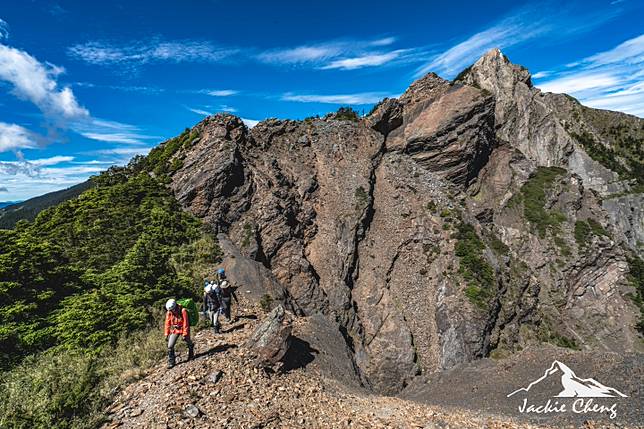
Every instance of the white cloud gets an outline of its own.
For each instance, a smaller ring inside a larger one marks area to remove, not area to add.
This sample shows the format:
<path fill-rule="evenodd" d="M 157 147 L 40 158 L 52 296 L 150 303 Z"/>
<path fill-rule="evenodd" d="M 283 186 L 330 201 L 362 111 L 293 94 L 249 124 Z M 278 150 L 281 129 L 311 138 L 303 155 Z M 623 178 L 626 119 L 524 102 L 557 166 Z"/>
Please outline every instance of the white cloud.
<path fill-rule="evenodd" d="M 129 156 L 142 155 L 146 155 L 154 147 L 138 147 L 134 148 L 126 147 L 128 148 L 120 147 L 116 147 L 118 148 L 104 149 L 87 152 L 87 154 L 98 155 L 122 155 Z"/>
<path fill-rule="evenodd" d="M 113 143 L 134 144 L 143 144 L 142 138 L 143 139 L 157 138 L 140 134 L 120 133 L 104 133 L 84 132 L 80 134 L 89 139 L 100 141 Z"/>
<path fill-rule="evenodd" d="M 269 64 L 299 66 L 306 65 L 321 69 L 353 70 L 365 67 L 380 66 L 389 63 L 400 63 L 403 59 L 407 62 L 424 60 L 426 55 L 422 49 L 403 49 L 384 51 L 378 49 L 392 44 L 396 42 L 395 36 L 372 40 L 347 40 L 331 41 L 314 44 L 268 50 L 256 56 L 258 60 Z"/>
<path fill-rule="evenodd" d="M 62 68 L 49 64 L 45 65 L 27 53 L 23 51 L 0 44 L 0 79 L 8 82 L 13 85 L 12 92 L 21 99 L 29 100 L 37 106 L 44 114 L 52 119 L 65 119 L 80 118 L 89 116 L 89 112 L 79 104 L 70 87 L 60 87 L 56 81 L 57 76 L 63 72 Z"/>
<path fill-rule="evenodd" d="M 105 165 L 94 165 L 90 163 L 61 166 L 61 164 L 69 163 L 75 158 L 68 156 L 54 156 L 49 158 L 30 160 L 23 160 L 8 162 L 0 162 L 0 182 L 8 188 L 8 194 L 4 198 L 10 200 L 24 200 L 39 195 L 67 188 L 88 179 L 88 177 L 105 169 Z"/>
<path fill-rule="evenodd" d="M 580 62 L 593 67 L 615 63 L 629 64 L 630 65 L 641 64 L 644 60 L 644 34 L 626 41 L 611 50 L 600 53 L 590 56 Z"/>
<path fill-rule="evenodd" d="M 31 163 L 38 166 L 45 166 L 56 165 L 61 163 L 65 163 L 73 161 L 76 158 L 72 156 L 64 156 L 58 155 L 53 157 L 37 159 L 29 161 Z"/>
<path fill-rule="evenodd" d="M 219 97 L 225 97 L 235 95 L 239 93 L 240 92 L 236 90 L 227 89 L 223 90 L 204 90 L 201 92 L 212 96 Z"/>
<path fill-rule="evenodd" d="M 551 75 L 553 73 L 550 71 L 540 71 L 533 74 L 532 73 L 532 78 L 535 79 L 539 79 L 547 77 Z"/>
<path fill-rule="evenodd" d="M 338 56 L 348 49 L 347 43 L 337 42 L 316 45 L 302 46 L 291 48 L 284 48 L 267 51 L 258 55 L 258 59 L 263 62 L 281 64 L 300 64 L 310 62 L 315 62 L 332 58 Z"/>
<path fill-rule="evenodd" d="M 244 123 L 247 127 L 252 128 L 257 125 L 260 121 L 258 120 L 251 119 L 245 118 L 241 118 Z"/>
<path fill-rule="evenodd" d="M 10 34 L 9 29 L 9 25 L 7 22 L 0 18 L 0 40 L 4 39 L 8 39 Z"/>
<path fill-rule="evenodd" d="M 550 80 L 539 85 L 540 89 L 547 92 L 562 93 L 570 93 L 572 94 L 594 89 L 607 87 L 615 85 L 620 81 L 618 77 L 607 73 L 576 73 L 576 74 L 566 77 Z"/>
<path fill-rule="evenodd" d="M 20 175 L 30 177 L 35 177 L 41 174 L 43 167 L 61 164 L 62 163 L 73 161 L 75 157 L 69 156 L 57 156 L 32 160 L 26 160 L 19 156 L 19 161 L 0 161 L 0 176 L 15 176 Z"/>
<path fill-rule="evenodd" d="M 188 110 L 196 114 L 204 116 L 210 116 L 212 113 L 208 111 L 196 108 L 185 107 L 188 109 Z"/>
<path fill-rule="evenodd" d="M 545 91 L 570 94 L 578 98 L 583 103 L 591 107 L 621 111 L 642 117 L 644 116 L 644 35 L 640 35 L 624 42 L 612 49 L 598 53 L 565 65 L 558 71 L 552 72 L 547 80 L 537 83 L 537 87 Z"/>
<path fill-rule="evenodd" d="M 308 103 L 316 103 L 337 104 L 354 105 L 371 104 L 379 101 L 386 97 L 397 97 L 395 95 L 379 92 L 362 92 L 364 93 L 344 94 L 318 95 L 316 94 L 302 94 L 286 93 L 282 95 L 281 99 L 285 101 L 292 101 Z"/>
<path fill-rule="evenodd" d="M 389 62 L 399 57 L 409 50 L 397 50 L 382 54 L 368 54 L 358 57 L 335 60 L 322 67 L 322 69 L 332 69 L 351 70 L 369 66 L 378 66 Z"/>
<path fill-rule="evenodd" d="M 106 42 L 93 41 L 72 46 L 68 50 L 68 54 L 73 58 L 92 64 L 107 66 L 108 65 L 125 65 L 136 66 L 149 63 L 161 62 L 184 63 L 182 62 L 213 63 L 222 61 L 236 54 L 239 50 L 219 47 L 208 41 L 188 40 L 166 41 L 156 38 L 145 41 L 137 42 L 125 45 L 117 45 Z"/>
<path fill-rule="evenodd" d="M 392 44 L 396 42 L 397 39 L 394 37 L 384 37 L 386 38 L 377 39 L 369 43 L 370 46 L 387 46 Z"/>
<path fill-rule="evenodd" d="M 139 145 L 147 144 L 146 140 L 161 140 L 163 137 L 151 135 L 142 134 L 139 128 L 135 126 L 114 121 L 105 120 L 96 118 L 90 118 L 90 119 L 73 123 L 70 127 L 77 133 L 89 139 L 111 143 L 117 143 Z"/>
<path fill-rule="evenodd" d="M 0 122 L 0 152 L 37 147 L 37 137 L 31 132 L 25 128 L 16 124 L 12 124 Z"/>

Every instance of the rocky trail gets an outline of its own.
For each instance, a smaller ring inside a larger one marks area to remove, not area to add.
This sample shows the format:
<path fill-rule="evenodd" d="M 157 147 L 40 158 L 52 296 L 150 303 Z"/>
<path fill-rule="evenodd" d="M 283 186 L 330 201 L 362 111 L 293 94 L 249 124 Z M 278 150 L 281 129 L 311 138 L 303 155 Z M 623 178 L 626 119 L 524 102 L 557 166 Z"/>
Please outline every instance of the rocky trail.
<path fill-rule="evenodd" d="M 374 395 L 361 390 L 345 386 L 304 365 L 309 359 L 287 354 L 281 367 L 275 371 L 257 368 L 254 364 L 254 354 L 243 345 L 260 322 L 256 315 L 264 315 L 260 308 L 247 306 L 241 309 L 236 321 L 225 326 L 221 335 L 206 329 L 195 334 L 196 360 L 186 361 L 187 352 L 181 352 L 178 365 L 168 371 L 162 361 L 143 379 L 125 388 L 115 399 L 108 411 L 110 421 L 104 425 L 104 429 L 123 428 L 201 428 L 210 427 L 245 428 L 521 428 L 551 427 L 521 422 L 511 418 L 450 407 L 433 406 L 399 398 Z M 585 423 L 582 427 L 593 428 L 606 427 Z M 294 319 L 292 324 L 296 325 L 304 319 Z"/>

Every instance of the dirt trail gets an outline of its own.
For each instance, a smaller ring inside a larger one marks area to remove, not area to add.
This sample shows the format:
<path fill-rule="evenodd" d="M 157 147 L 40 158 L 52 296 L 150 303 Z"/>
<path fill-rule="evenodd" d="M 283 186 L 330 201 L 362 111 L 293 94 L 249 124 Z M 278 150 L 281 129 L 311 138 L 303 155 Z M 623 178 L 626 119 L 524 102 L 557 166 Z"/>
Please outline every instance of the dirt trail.
<path fill-rule="evenodd" d="M 436 407 L 398 398 L 373 395 L 348 389 L 308 368 L 296 368 L 285 372 L 267 372 L 253 367 L 251 354 L 242 346 L 263 313 L 257 308 L 240 309 L 238 321 L 224 327 L 223 332 L 218 335 L 209 330 L 203 330 L 195 335 L 197 357 L 194 361 L 186 362 L 186 353 L 181 353 L 178 366 L 168 371 L 162 361 L 143 379 L 126 387 L 115 399 L 109 410 L 110 421 L 104 425 L 104 429 L 119 428 L 344 428 L 530 428 L 542 427 L 506 418 L 451 408 Z"/>

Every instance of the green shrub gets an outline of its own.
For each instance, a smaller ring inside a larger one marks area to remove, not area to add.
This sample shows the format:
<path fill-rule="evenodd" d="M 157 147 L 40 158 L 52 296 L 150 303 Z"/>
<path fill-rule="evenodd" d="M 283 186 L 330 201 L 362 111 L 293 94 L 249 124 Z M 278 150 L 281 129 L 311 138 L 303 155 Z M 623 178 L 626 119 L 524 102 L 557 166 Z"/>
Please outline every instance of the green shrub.
<path fill-rule="evenodd" d="M 580 220 L 575 221 L 574 236 L 578 247 L 582 248 L 586 247 L 591 236 L 591 229 L 589 224 L 586 221 Z"/>
<path fill-rule="evenodd" d="M 556 179 L 565 173 L 564 169 L 556 167 L 538 167 L 522 187 L 519 193 L 514 196 L 508 204 L 510 208 L 522 203 L 524 208 L 523 212 L 525 217 L 537 232 L 540 237 L 544 238 L 547 230 L 551 230 L 554 235 L 558 235 L 560 228 L 560 224 L 566 220 L 566 216 L 562 213 L 558 211 L 545 209 L 547 191 L 551 189 Z"/>
<path fill-rule="evenodd" d="M 262 295 L 259 302 L 260 306 L 264 312 L 268 312 L 271 310 L 272 306 L 273 300 L 272 296 L 268 294 L 263 294 L 265 295 Z"/>
<path fill-rule="evenodd" d="M 359 187 L 355 189 L 354 196 L 356 201 L 355 206 L 356 210 L 360 210 L 364 208 L 368 202 L 369 198 L 368 194 L 365 189 L 361 186 L 359 186 Z"/>
<path fill-rule="evenodd" d="M 644 335 L 644 261 L 636 255 L 627 255 L 627 260 L 629 267 L 628 282 L 635 290 L 633 297 L 634 302 L 640 308 L 640 317 L 636 327 L 640 334 Z"/>
<path fill-rule="evenodd" d="M 340 107 L 332 116 L 333 119 L 338 120 L 358 122 L 360 120 L 360 116 L 353 108 L 349 107 Z"/>
<path fill-rule="evenodd" d="M 251 239 L 253 237 L 254 231 L 253 225 L 249 223 L 245 223 L 243 226 L 243 233 L 242 240 L 240 244 L 242 248 L 247 248 L 249 245 L 250 247 Z"/>
<path fill-rule="evenodd" d="M 610 236 L 608 232 L 598 222 L 591 218 L 584 220 L 577 220 L 575 224 L 574 233 L 575 239 L 579 248 L 583 249 L 587 247 L 589 241 L 593 235 L 598 237 L 603 236 L 608 237 Z"/>
<path fill-rule="evenodd" d="M 484 257 L 483 252 L 486 246 L 478 236 L 472 224 L 462 223 L 458 225 L 453 237 L 457 239 L 455 250 L 455 254 L 459 257 L 460 265 L 459 272 L 466 282 L 468 286 L 465 291 L 466 296 L 474 303 L 482 308 L 486 308 L 489 300 L 492 297 L 495 283 L 495 277 L 494 270 Z"/>

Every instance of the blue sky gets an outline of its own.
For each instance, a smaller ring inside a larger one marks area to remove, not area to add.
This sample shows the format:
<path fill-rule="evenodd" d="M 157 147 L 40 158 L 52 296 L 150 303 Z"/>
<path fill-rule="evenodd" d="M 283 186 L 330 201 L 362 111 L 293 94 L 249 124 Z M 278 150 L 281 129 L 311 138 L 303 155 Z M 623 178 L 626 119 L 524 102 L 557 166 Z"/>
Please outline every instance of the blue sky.
<path fill-rule="evenodd" d="M 450 79 L 490 48 L 500 47 L 510 59 L 531 69 L 534 83 L 545 91 L 570 93 L 589 106 L 618 110 L 644 117 L 644 2 L 633 0 L 590 0 L 548 3 L 507 1 L 486 2 L 374 1 L 266 1 L 226 2 L 217 0 L 147 1 L 8 1 L 0 1 L 0 201 L 20 200 L 73 185 L 113 164 L 121 164 L 215 112 L 229 111 L 245 119 L 249 125 L 268 117 L 299 118 L 329 112 L 344 104 L 365 112 L 382 97 L 399 95 L 414 80 L 430 70 Z"/>

